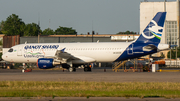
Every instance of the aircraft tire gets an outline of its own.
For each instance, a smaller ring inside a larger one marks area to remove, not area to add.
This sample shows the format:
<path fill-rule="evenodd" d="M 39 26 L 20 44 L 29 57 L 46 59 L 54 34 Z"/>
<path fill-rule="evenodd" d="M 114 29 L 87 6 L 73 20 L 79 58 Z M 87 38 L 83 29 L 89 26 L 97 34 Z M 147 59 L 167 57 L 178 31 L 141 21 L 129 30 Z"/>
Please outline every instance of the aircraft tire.
<path fill-rule="evenodd" d="M 91 68 L 89 67 L 85 67 L 84 70 L 84 72 L 91 72 Z"/>
<path fill-rule="evenodd" d="M 84 70 L 84 72 L 87 72 L 88 71 L 88 67 L 85 67 Z"/>
<path fill-rule="evenodd" d="M 76 72 L 76 67 L 73 67 L 73 72 Z"/>
<path fill-rule="evenodd" d="M 22 73 L 24 73 L 24 71 L 26 70 L 22 69 Z"/>
<path fill-rule="evenodd" d="M 69 67 L 69 72 L 76 72 L 76 68 L 74 67 Z"/>
<path fill-rule="evenodd" d="M 73 70 L 73 67 L 69 67 L 69 72 L 73 72 L 74 68 Z"/>
<path fill-rule="evenodd" d="M 91 72 L 91 69 L 90 66 L 88 71 Z"/>

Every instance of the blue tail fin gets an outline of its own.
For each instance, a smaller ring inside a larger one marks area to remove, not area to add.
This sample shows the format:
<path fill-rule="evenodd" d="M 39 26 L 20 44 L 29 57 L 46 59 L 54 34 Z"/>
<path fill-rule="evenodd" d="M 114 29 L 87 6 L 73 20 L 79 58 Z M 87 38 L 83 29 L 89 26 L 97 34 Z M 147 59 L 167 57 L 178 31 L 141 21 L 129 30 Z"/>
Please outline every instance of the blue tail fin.
<path fill-rule="evenodd" d="M 136 41 L 137 43 L 141 42 L 139 43 L 160 43 L 162 35 L 164 25 L 166 14 L 166 12 L 158 12 L 156 15 L 150 22 L 144 30 Z"/>
<path fill-rule="evenodd" d="M 161 40 L 164 24 L 165 19 L 166 15 L 166 12 L 158 12 L 156 15 L 150 22 L 139 37 L 135 42 L 130 43 L 130 44 L 120 56 L 114 61 L 120 61 L 130 59 L 136 58 L 150 54 L 152 54 L 158 52 L 158 46 Z"/>

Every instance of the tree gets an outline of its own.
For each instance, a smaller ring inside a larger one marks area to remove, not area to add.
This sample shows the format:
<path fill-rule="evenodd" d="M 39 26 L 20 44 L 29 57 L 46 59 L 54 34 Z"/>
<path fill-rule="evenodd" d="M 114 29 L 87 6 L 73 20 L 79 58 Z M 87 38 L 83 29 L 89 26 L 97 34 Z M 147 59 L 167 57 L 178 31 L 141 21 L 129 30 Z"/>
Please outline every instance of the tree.
<path fill-rule="evenodd" d="M 0 34 L 2 34 L 2 30 L 4 23 L 4 21 L 3 21 L 1 22 L 0 23 Z"/>
<path fill-rule="evenodd" d="M 52 29 L 48 28 L 46 29 L 42 32 L 42 35 L 53 35 L 54 33 L 54 31 Z"/>
<path fill-rule="evenodd" d="M 171 59 L 176 59 L 176 49 L 171 49 Z M 177 57 L 180 57 L 180 47 L 178 47 L 177 52 Z M 170 50 L 167 54 L 167 57 L 170 58 Z"/>
<path fill-rule="evenodd" d="M 55 30 L 55 34 L 60 35 L 76 35 L 77 34 L 76 30 L 75 30 L 71 28 L 58 26 L 60 27 Z"/>
<path fill-rule="evenodd" d="M 38 36 L 39 33 L 43 33 L 42 32 L 40 29 L 39 25 L 38 25 L 34 23 L 30 24 L 28 24 L 23 28 L 21 29 L 24 29 L 24 36 Z"/>
<path fill-rule="evenodd" d="M 19 18 L 18 15 L 13 14 L 9 16 L 6 20 L 7 21 L 2 21 L 0 26 L 1 28 L 1 32 L 2 30 L 3 34 L 8 35 L 18 35 L 23 36 L 23 30 L 20 28 L 22 28 L 26 25 L 25 24 L 22 20 L 22 19 Z"/>
<path fill-rule="evenodd" d="M 120 32 L 116 34 L 135 34 L 137 33 L 132 31 L 130 32 L 131 31 L 128 31 L 124 32 Z"/>
<path fill-rule="evenodd" d="M 159 57 L 164 58 L 165 58 L 165 54 L 164 56 L 163 52 L 161 52 L 161 56 Z"/>
<path fill-rule="evenodd" d="M 4 31 L 3 30 L 3 26 L 4 28 L 5 21 L 1 21 L 3 22 L 0 22 L 0 33 L 2 34 L 6 34 L 8 32 Z"/>

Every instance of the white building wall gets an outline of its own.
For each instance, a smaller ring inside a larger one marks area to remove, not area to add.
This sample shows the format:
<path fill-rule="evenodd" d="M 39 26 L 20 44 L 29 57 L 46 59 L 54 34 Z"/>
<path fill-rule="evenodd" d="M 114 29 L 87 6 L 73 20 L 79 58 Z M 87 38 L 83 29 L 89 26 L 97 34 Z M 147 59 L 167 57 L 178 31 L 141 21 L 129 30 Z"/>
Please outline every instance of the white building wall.
<path fill-rule="evenodd" d="M 152 19 L 156 14 L 158 12 L 164 12 L 164 2 L 141 2 L 140 5 L 140 30 L 141 34 L 142 32 L 145 28 L 147 25 Z M 166 2 L 166 13 L 167 11 L 166 21 L 177 21 L 177 5 L 176 3 L 178 2 Z M 162 36 L 161 43 L 165 43 L 165 31 L 166 29 L 164 28 L 163 34 Z"/>

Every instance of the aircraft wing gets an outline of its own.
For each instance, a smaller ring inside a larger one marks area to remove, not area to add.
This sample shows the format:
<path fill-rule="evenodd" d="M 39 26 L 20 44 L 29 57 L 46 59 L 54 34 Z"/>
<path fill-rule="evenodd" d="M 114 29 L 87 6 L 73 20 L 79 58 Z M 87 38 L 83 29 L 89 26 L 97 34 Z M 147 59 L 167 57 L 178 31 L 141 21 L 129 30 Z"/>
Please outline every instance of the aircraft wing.
<path fill-rule="evenodd" d="M 61 50 L 57 50 L 55 54 L 55 57 L 62 59 L 62 58 L 65 59 L 79 59 L 70 54 L 64 51 L 65 49 L 65 48 Z"/>
<path fill-rule="evenodd" d="M 67 61 L 71 61 L 80 63 L 84 63 L 89 62 L 90 63 L 91 62 L 95 62 L 95 59 L 91 58 L 92 57 L 80 56 L 75 56 L 69 53 L 64 51 L 65 49 L 65 48 L 61 50 L 57 50 L 55 54 L 56 59 L 61 61 L 62 60 L 64 64 L 65 60 L 67 63 Z"/>
<path fill-rule="evenodd" d="M 57 50 L 55 54 L 55 56 L 45 56 L 45 58 L 52 58 L 58 60 L 67 59 L 65 60 L 70 59 L 79 59 L 70 54 L 64 51 L 66 49 L 61 49 L 63 50 Z"/>

